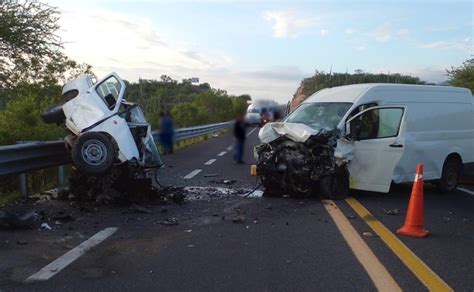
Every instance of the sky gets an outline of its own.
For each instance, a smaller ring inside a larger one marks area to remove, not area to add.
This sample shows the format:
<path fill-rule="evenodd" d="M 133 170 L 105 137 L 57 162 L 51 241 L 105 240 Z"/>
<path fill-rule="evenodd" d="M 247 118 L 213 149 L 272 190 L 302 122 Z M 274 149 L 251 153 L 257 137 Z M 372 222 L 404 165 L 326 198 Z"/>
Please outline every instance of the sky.
<path fill-rule="evenodd" d="M 65 43 L 65 53 L 74 60 L 91 64 L 98 77 L 114 70 L 126 80 L 135 81 L 139 78 L 158 79 L 165 74 L 177 80 L 199 76 L 201 82 L 209 82 L 213 87 L 226 90 L 230 94 L 250 94 L 253 99 L 272 99 L 284 104 L 291 98 L 303 78 L 312 76 L 315 71 L 352 72 L 357 69 L 372 73 L 403 73 L 418 77 L 429 82 L 441 82 L 447 79 L 445 70 L 461 63 L 474 55 L 473 38 L 474 1 L 347 1 L 228 1 L 224 0 L 206 1 L 131 1 L 109 0 L 90 1 L 51 0 L 46 2 L 61 10 L 60 29 L 59 33 Z"/>

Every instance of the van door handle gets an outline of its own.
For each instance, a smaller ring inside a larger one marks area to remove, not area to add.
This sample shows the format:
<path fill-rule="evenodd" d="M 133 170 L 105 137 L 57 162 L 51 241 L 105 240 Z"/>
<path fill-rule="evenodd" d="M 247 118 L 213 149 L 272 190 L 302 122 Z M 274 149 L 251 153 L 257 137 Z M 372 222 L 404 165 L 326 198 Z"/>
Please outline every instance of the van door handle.
<path fill-rule="evenodd" d="M 404 146 L 402 144 L 394 143 L 393 143 L 388 146 L 392 147 L 397 148 L 401 148 Z"/>

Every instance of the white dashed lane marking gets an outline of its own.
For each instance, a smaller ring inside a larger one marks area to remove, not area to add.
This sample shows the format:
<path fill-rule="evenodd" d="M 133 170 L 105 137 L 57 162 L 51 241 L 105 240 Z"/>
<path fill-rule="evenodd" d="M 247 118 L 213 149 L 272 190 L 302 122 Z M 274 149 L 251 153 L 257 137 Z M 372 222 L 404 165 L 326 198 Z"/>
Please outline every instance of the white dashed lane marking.
<path fill-rule="evenodd" d="M 213 164 L 216 160 L 217 159 L 212 159 L 208 160 L 208 161 L 203 164 L 205 165 L 209 165 Z"/>
<path fill-rule="evenodd" d="M 224 151 L 220 152 L 217 156 L 221 156 L 220 157 L 226 154 L 226 151 Z"/>
<path fill-rule="evenodd" d="M 197 169 L 195 170 L 194 170 L 185 176 L 184 179 L 190 179 L 197 175 L 198 174 L 202 171 L 201 169 Z"/>
<path fill-rule="evenodd" d="M 225 150 L 230 151 L 232 150 L 232 145 L 230 146 Z"/>
<path fill-rule="evenodd" d="M 87 240 L 83 242 L 79 245 L 69 251 L 46 266 L 42 268 L 42 269 L 25 280 L 25 282 L 41 281 L 45 281 L 49 279 L 72 263 L 76 260 L 82 255 L 95 246 L 99 244 L 118 230 L 118 227 L 109 227 L 97 233 Z"/>
<path fill-rule="evenodd" d="M 251 135 L 257 128 L 252 129 L 248 134 L 247 132 L 247 137 Z"/>
<path fill-rule="evenodd" d="M 461 187 L 458 187 L 457 189 L 471 195 L 474 195 L 474 191 L 469 190 Z"/>

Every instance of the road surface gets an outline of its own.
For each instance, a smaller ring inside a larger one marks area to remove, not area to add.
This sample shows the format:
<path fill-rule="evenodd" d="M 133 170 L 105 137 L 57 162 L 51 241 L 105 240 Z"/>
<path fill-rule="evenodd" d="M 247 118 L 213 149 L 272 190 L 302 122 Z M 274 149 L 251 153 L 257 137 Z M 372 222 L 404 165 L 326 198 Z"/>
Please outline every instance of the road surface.
<path fill-rule="evenodd" d="M 425 224 L 431 235 L 422 239 L 396 235 L 395 231 L 403 225 L 411 186 L 397 186 L 388 194 L 350 192 L 353 199 L 333 202 L 323 202 L 313 199 L 270 198 L 248 195 L 248 191 L 258 187 L 258 182 L 250 174 L 250 164 L 254 163 L 252 147 L 258 143 L 257 131 L 249 130 L 244 159 L 246 164 L 234 164 L 232 160 L 232 137 L 228 134 L 197 144 L 164 157 L 167 167 L 160 172 L 161 183 L 188 187 L 175 192 L 186 192 L 190 200 L 181 205 L 175 204 L 144 203 L 145 211 L 130 211 L 129 206 L 112 206 L 53 201 L 43 203 L 31 202 L 15 207 L 18 212 L 33 209 L 43 214 L 43 219 L 52 229 L 0 231 L 0 291 L 24 290 L 45 291 L 59 290 L 84 291 L 88 290 L 231 291 L 316 291 L 397 289 L 408 290 L 448 289 L 473 291 L 474 287 L 474 196 L 473 187 L 463 186 L 464 190 L 447 195 L 438 194 L 428 183 L 425 188 Z M 54 219 L 55 214 L 72 214 L 74 221 Z M 399 215 L 390 215 L 385 212 L 399 208 Z"/>

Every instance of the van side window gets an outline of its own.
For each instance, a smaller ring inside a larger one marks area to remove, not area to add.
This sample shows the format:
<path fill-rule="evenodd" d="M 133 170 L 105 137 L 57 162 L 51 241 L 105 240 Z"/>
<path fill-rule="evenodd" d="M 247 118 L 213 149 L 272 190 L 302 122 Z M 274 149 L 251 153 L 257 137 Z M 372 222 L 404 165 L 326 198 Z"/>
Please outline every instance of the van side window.
<path fill-rule="evenodd" d="M 403 108 L 384 108 L 380 109 L 369 110 L 351 122 L 354 126 L 354 133 L 357 139 L 361 140 L 383 138 L 394 137 L 398 136 L 400 126 L 403 113 Z"/>
<path fill-rule="evenodd" d="M 379 105 L 376 103 L 366 103 L 368 104 L 363 104 L 359 106 L 353 110 L 352 111 L 347 118 L 347 120 L 348 120 L 360 112 L 366 109 L 377 106 Z"/>

